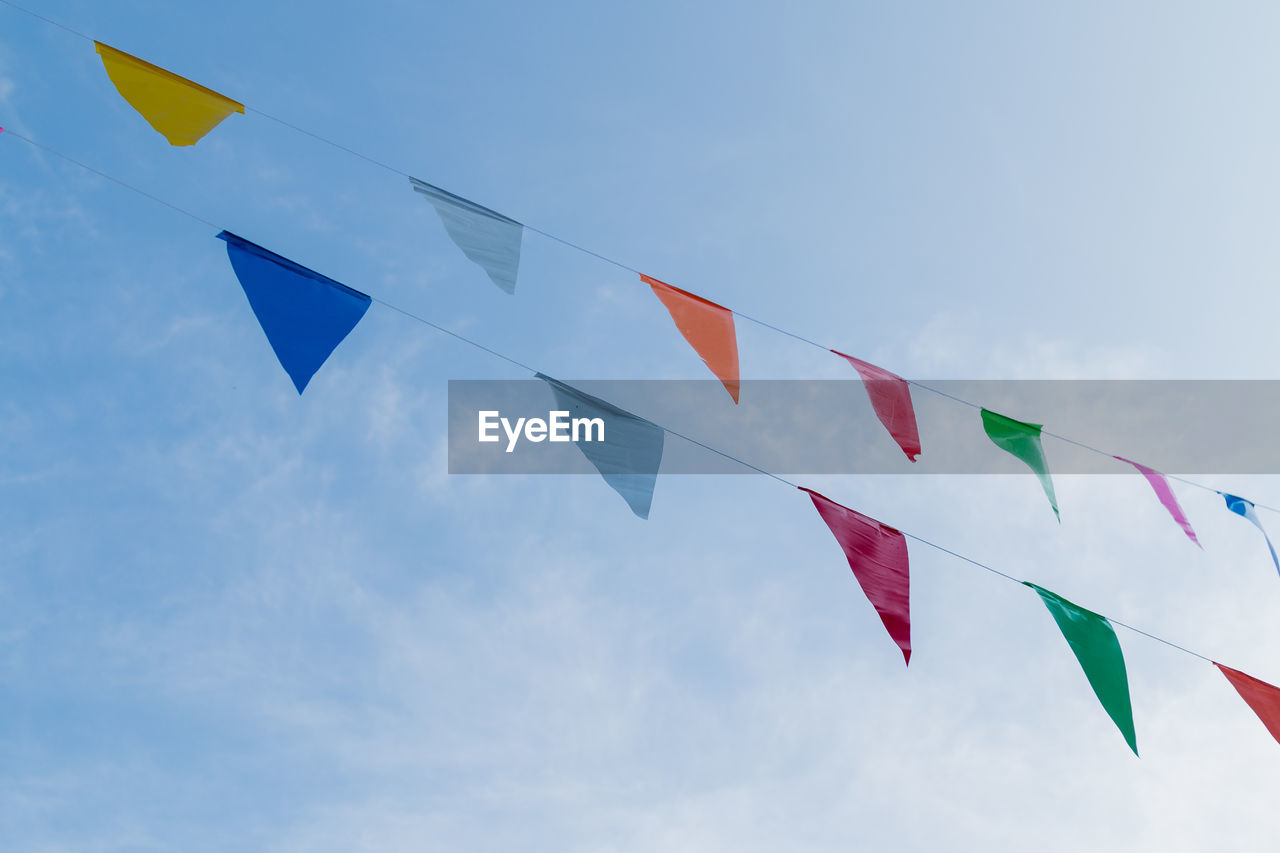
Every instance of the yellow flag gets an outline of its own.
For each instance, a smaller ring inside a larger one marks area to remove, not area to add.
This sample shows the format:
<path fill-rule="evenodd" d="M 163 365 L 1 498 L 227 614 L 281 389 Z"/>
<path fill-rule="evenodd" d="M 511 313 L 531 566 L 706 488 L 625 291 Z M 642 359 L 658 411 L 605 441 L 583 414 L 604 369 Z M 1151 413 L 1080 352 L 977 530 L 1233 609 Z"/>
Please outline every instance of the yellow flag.
<path fill-rule="evenodd" d="M 244 114 L 244 106 L 240 103 L 166 70 L 119 50 L 95 41 L 95 47 L 112 82 L 122 97 L 174 146 L 193 145 L 234 111 Z"/>

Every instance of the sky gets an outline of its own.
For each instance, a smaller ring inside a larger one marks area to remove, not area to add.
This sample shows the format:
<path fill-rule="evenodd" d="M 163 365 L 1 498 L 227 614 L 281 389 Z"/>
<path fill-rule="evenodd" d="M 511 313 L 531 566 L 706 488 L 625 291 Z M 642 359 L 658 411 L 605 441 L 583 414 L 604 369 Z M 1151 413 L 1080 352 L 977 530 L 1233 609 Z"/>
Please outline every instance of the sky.
<path fill-rule="evenodd" d="M 263 338 L 212 228 L 0 133 L 0 847 L 25 851 L 609 851 L 1271 849 L 1280 749 L 1211 664 L 1120 628 L 1141 757 L 1131 755 L 1033 591 L 911 542 L 913 657 L 907 669 L 806 496 L 764 476 L 660 476 L 649 521 L 641 521 L 595 476 L 450 476 L 446 450 L 448 380 L 527 378 L 527 373 L 376 304 L 299 397 Z M 503 294 L 450 243 L 435 214 L 402 177 L 289 129 L 268 114 L 708 298 L 917 379 L 1254 379 L 1274 376 L 1280 118 L 1262 97 L 1280 77 L 1274 4 L 762 3 L 204 3 L 23 0 L 35 12 L 234 97 L 258 112 L 232 116 L 193 148 L 171 148 L 115 93 L 89 41 L 0 5 L 0 125 L 301 263 L 563 379 L 706 379 L 663 308 L 632 274 L 527 232 L 516 295 Z M 1280 684 L 1280 586 L 1259 534 L 1210 492 L 1175 486 L 1205 550 L 1190 545 L 1138 476 L 1058 476 L 1059 526 L 1032 476 L 807 476 L 803 482 L 843 504 L 1257 677 Z M 841 359 L 741 320 L 738 345 L 745 379 L 853 379 Z M 1198 478 L 1264 504 L 1280 505 L 1273 476 Z"/>

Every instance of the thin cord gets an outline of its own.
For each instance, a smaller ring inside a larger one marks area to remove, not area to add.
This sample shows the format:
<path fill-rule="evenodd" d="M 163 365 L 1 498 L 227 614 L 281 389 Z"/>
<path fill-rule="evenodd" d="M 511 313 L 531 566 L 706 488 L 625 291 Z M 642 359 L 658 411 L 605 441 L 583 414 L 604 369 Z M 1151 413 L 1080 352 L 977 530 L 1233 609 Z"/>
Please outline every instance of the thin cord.
<path fill-rule="evenodd" d="M 1148 638 L 1209 663 L 1216 663 L 1212 659 L 1172 642 L 1110 617 L 1104 617 L 1111 623 Z"/>
<path fill-rule="evenodd" d="M 728 453 L 720 450 L 679 432 L 655 423 L 654 425 L 662 429 L 666 432 L 727 459 L 731 460 L 743 466 L 794 488 L 801 488 L 798 484 Z"/>
<path fill-rule="evenodd" d="M 269 113 L 246 105 L 245 109 L 301 134 L 404 178 L 412 178 L 409 173 Z M 521 223 L 525 229 L 618 268 L 642 276 L 638 269 L 534 226 Z M 809 338 L 739 311 L 733 310 L 734 315 L 755 324 L 819 349 L 830 351 L 835 350 Z M 0 4 L 10 7 L 87 40 L 93 40 L 87 35 L 8 0 L 0 0 Z M 920 382 L 907 379 L 908 384 L 966 406 L 979 410 L 982 406 Z M 1048 430 L 1044 434 L 1100 455 L 1114 458 L 1113 454 Z M 1180 477 L 1165 475 L 1187 485 L 1222 495 L 1220 490 Z M 1254 503 L 1254 507 L 1280 514 L 1280 509 L 1264 504 Z M 146 195 L 140 190 L 130 187 L 133 191 Z M 179 208 L 174 209 L 192 216 Z M 68 160 L 72 159 L 58 154 Z"/>
<path fill-rule="evenodd" d="M 517 360 L 480 343 L 404 309 L 376 297 L 370 296 L 371 300 L 416 321 L 494 356 L 536 375 L 539 371 Z"/>
<path fill-rule="evenodd" d="M 187 210 L 155 196 L 143 190 L 118 179 L 69 156 L 36 142 L 29 138 L 8 128 L 4 128 L 3 136 L 11 136 L 47 153 L 62 159 L 134 193 L 168 208 L 214 229 L 218 229 L 217 225 Z M 8 6 L 8 0 L 0 0 Z"/>
<path fill-rule="evenodd" d="M 383 162 L 368 156 L 327 138 L 293 124 L 285 120 L 263 111 L 246 105 L 246 110 L 278 123 L 296 132 L 326 144 L 404 178 L 411 178 L 409 174 Z"/>
<path fill-rule="evenodd" d="M 17 11 L 24 13 L 79 37 L 88 41 L 95 41 L 92 38 L 72 28 L 7 0 L 0 0 L 0 3 Z"/>
<path fill-rule="evenodd" d="M 404 316 L 532 373 L 539 374 L 537 370 L 511 357 L 427 319 L 376 297 L 370 296 L 371 300 Z M 19 134 L 10 134 L 25 142 L 109 180 L 118 185 L 214 229 L 219 227 L 186 210 L 154 196 L 76 160 L 39 144 Z M 800 488 L 797 483 L 684 434 L 650 421 L 656 427 L 665 432 L 794 488 Z M 1024 583 L 1013 576 L 922 537 L 903 531 L 898 531 L 908 538 L 1015 583 Z M 1212 664 L 1212 659 L 1177 644 L 1109 617 L 1104 617 L 1114 624 Z M 7 0 L 0 0 L 8 6 Z"/>

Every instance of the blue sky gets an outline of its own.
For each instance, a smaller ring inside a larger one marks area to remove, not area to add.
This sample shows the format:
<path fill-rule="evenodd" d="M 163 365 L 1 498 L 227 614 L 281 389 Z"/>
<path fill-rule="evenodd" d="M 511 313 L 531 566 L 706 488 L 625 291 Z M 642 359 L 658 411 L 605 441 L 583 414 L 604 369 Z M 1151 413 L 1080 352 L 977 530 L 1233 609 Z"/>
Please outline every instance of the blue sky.
<path fill-rule="evenodd" d="M 914 655 L 906 671 L 837 548 L 805 497 L 763 477 L 663 477 L 643 523 L 595 477 L 449 477 L 445 464 L 446 381 L 525 375 L 376 305 L 299 398 L 258 330 L 214 231 L 0 134 L 0 842 L 19 851 L 633 850 L 1065 849 L 1270 850 L 1278 748 L 1213 667 L 1121 630 L 1142 759 L 1134 759 L 1100 708 L 1047 613 L 1031 591 L 912 544 Z M 1273 376 L 1279 119 L 1265 104 L 1278 72 L 1270 4 L 915 5 L 650 3 L 627 8 L 597 4 L 125 4 L 28 0 L 33 10 L 385 162 L 664 279 L 915 378 L 1263 378 Z M 170 148 L 114 92 L 90 43 L 0 6 L 0 123 L 363 291 L 443 323 L 560 378 L 704 378 L 704 370 L 652 295 L 628 274 L 528 234 L 516 297 L 504 296 L 461 256 L 407 181 L 252 114 L 232 117 L 193 149 Z M 1210 493 L 1178 489 L 1206 551 L 1192 548 L 1138 477 L 1058 477 L 1059 527 L 1032 477 L 806 477 L 831 498 L 1275 683 L 1280 588 L 1257 534 Z M 741 367 L 746 378 L 852 378 L 841 360 L 740 321 Z M 1272 478 L 1208 480 L 1263 503 L 1280 504 Z"/>

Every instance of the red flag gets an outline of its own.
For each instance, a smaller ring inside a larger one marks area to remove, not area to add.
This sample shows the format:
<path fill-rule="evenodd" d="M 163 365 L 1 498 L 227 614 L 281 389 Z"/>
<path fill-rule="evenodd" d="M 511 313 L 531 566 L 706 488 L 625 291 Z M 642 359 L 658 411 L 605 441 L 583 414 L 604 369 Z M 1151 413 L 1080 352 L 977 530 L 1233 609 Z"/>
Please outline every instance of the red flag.
<path fill-rule="evenodd" d="M 1241 697 L 1250 707 L 1275 739 L 1280 743 L 1280 688 L 1215 662 L 1215 666 L 1219 669 L 1237 691 Z"/>
<path fill-rule="evenodd" d="M 739 400 L 739 363 L 733 314 L 729 309 L 696 295 L 641 274 L 641 280 L 648 284 L 667 309 L 680 332 L 701 357 L 706 365 L 720 380 L 735 402 Z"/>
<path fill-rule="evenodd" d="M 900 377 L 884 369 L 843 353 L 831 350 L 835 354 L 847 360 L 860 374 L 876 415 L 909 459 L 913 463 L 922 451 L 908 383 Z"/>
<path fill-rule="evenodd" d="M 839 543 L 859 584 L 878 613 L 890 636 L 901 649 L 908 664 L 911 652 L 909 602 L 909 570 L 907 544 L 902 533 L 877 521 L 841 505 L 810 489 L 798 487 L 810 495 L 815 507 Z"/>

